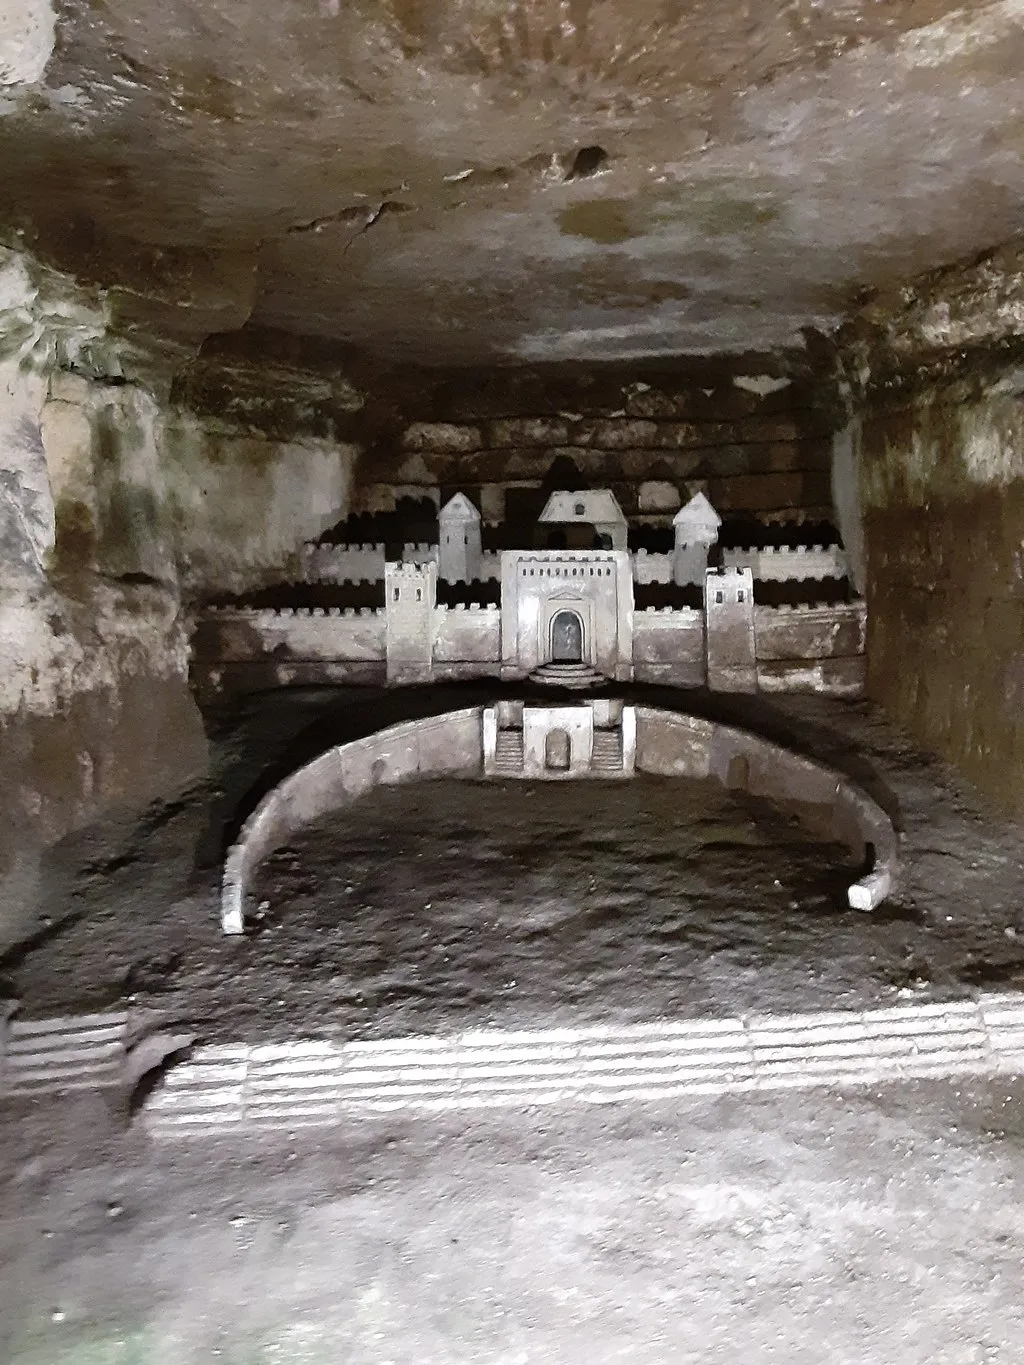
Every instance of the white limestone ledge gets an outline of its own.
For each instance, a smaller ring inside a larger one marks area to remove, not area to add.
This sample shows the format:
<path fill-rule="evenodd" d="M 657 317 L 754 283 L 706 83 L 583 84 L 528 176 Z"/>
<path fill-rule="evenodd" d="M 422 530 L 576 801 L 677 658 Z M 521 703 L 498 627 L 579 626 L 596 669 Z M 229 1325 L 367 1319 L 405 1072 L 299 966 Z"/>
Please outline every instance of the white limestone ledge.
<path fill-rule="evenodd" d="M 1018 995 L 984 995 L 976 999 L 935 1004 L 903 1004 L 871 1010 L 685 1019 L 633 1025 L 513 1031 L 492 1029 L 373 1042 L 297 1041 L 266 1045 L 212 1046 L 197 1050 L 190 1061 L 170 1071 L 143 1111 L 146 1129 L 159 1138 L 330 1125 L 346 1117 L 404 1111 L 412 1113 L 663 1100 L 728 1093 L 865 1086 L 931 1078 L 1024 1074 L 1024 1000 Z"/>

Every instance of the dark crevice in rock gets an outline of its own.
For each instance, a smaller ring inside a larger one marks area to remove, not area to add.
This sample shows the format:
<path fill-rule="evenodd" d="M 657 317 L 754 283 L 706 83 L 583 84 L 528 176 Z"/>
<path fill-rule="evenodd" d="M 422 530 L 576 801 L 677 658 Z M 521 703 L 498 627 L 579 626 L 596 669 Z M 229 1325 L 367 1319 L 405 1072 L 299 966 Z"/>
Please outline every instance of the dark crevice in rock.
<path fill-rule="evenodd" d="M 595 144 L 582 147 L 577 151 L 572 164 L 565 178 L 569 181 L 579 179 L 592 177 L 605 168 L 608 160 L 608 153 L 599 145 Z"/>

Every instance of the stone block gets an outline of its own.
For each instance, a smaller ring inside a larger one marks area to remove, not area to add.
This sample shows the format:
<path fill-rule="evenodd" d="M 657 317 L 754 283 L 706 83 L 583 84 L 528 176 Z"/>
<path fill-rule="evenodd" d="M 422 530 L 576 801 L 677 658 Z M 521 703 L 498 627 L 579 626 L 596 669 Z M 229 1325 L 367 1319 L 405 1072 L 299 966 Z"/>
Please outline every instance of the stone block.
<path fill-rule="evenodd" d="M 798 473 L 747 475 L 730 478 L 710 478 L 710 500 L 719 511 L 770 511 L 804 507 L 805 500 L 804 476 Z"/>
<path fill-rule="evenodd" d="M 638 391 L 627 392 L 624 405 L 628 416 L 645 419 L 671 419 L 685 417 L 686 409 L 685 399 L 654 388 Z"/>
<path fill-rule="evenodd" d="M 83 376 L 66 371 L 56 370 L 50 375 L 49 386 L 49 397 L 51 401 L 59 401 L 84 406 L 88 404 L 91 392 L 94 388 Z"/>
<path fill-rule="evenodd" d="M 664 480 L 649 480 L 641 483 L 638 491 L 637 502 L 639 511 L 643 513 L 673 513 L 679 509 L 681 502 L 679 491 L 675 484 Z"/>
<path fill-rule="evenodd" d="M 709 476 L 715 478 L 731 478 L 755 472 L 755 459 L 758 448 L 745 445 L 730 444 L 710 447 L 702 450 L 702 464 Z"/>
<path fill-rule="evenodd" d="M 806 468 L 806 461 L 811 457 L 805 446 L 799 443 L 785 441 L 752 447 L 753 455 L 751 465 L 751 473 L 787 473 Z"/>
<path fill-rule="evenodd" d="M 633 447 L 654 448 L 659 445 L 659 425 L 653 421 L 627 418 L 586 419 L 577 426 L 573 437 L 580 444 L 611 450 L 621 450 Z"/>
<path fill-rule="evenodd" d="M 547 447 L 567 445 L 569 438 L 569 423 L 564 418 L 540 417 L 524 417 L 494 421 L 487 426 L 488 445 L 496 447 L 534 446 Z"/>
<path fill-rule="evenodd" d="M 434 423 L 416 422 L 407 427 L 403 437 L 403 447 L 409 451 L 455 454 L 467 453 L 483 448 L 482 432 L 478 426 L 441 422 Z"/>
<path fill-rule="evenodd" d="M 499 523 L 504 520 L 505 512 L 505 497 L 504 488 L 500 483 L 491 482 L 480 485 L 479 490 L 481 517 L 485 523 Z"/>
<path fill-rule="evenodd" d="M 790 419 L 772 419 L 748 418 L 739 423 L 741 438 L 746 441 L 767 443 L 776 442 L 793 442 L 799 440 L 802 433 L 796 422 Z"/>
<path fill-rule="evenodd" d="M 732 424 L 709 422 L 698 423 L 688 422 L 662 422 L 657 425 L 657 444 L 664 449 L 716 446 L 728 444 L 738 439 L 736 431 Z"/>

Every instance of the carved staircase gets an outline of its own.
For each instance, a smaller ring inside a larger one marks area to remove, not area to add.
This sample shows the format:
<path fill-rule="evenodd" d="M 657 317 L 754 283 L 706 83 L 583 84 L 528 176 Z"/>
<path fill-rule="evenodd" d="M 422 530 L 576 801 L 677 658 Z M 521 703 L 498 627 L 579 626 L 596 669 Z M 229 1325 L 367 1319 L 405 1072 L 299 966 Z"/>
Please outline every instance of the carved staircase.
<path fill-rule="evenodd" d="M 613 729 L 598 729 L 594 730 L 591 766 L 591 771 L 605 773 L 621 773 L 623 769 L 623 743 L 621 727 Z"/>
<path fill-rule="evenodd" d="M 553 686 L 573 690 L 592 690 L 606 686 L 609 680 L 586 663 L 576 662 L 550 662 L 540 666 L 530 676 L 530 681 L 547 686 Z"/>
<path fill-rule="evenodd" d="M 494 765 L 494 771 L 500 775 L 519 775 L 523 772 L 524 758 L 524 748 L 523 731 L 519 729 L 502 729 L 497 732 Z"/>

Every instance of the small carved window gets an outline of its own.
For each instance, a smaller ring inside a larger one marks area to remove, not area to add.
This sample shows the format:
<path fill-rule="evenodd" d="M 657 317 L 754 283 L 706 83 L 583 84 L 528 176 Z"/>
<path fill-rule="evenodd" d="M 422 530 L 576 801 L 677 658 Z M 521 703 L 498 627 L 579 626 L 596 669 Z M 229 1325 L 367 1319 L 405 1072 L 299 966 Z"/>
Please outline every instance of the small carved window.
<path fill-rule="evenodd" d="M 737 593 L 737 602 L 742 604 L 745 600 L 745 590 L 741 588 Z"/>
<path fill-rule="evenodd" d="M 422 589 L 417 587 L 416 592 L 416 598 L 417 602 L 422 601 Z"/>
<path fill-rule="evenodd" d="M 576 502 L 574 509 L 575 516 L 581 516 L 585 515 L 586 508 L 584 503 L 580 502 Z"/>
<path fill-rule="evenodd" d="M 715 600 L 717 604 L 724 604 L 724 591 L 718 590 L 715 594 Z"/>
<path fill-rule="evenodd" d="M 400 589 L 397 585 L 393 590 L 393 600 L 397 603 L 400 599 Z"/>

